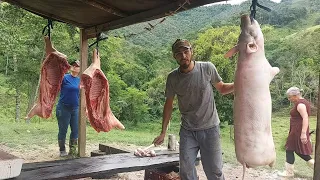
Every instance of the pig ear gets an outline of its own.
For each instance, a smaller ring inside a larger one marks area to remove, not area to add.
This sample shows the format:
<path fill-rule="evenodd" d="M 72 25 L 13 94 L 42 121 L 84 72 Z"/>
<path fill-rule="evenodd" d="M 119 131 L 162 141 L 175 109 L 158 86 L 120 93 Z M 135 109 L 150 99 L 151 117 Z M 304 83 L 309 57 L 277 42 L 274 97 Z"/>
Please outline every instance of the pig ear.
<path fill-rule="evenodd" d="M 249 42 L 247 45 L 247 49 L 246 50 L 248 54 L 254 53 L 258 51 L 258 47 L 256 43 L 255 42 L 254 40 L 253 42 Z"/>
<path fill-rule="evenodd" d="M 229 58 L 233 56 L 235 54 L 239 52 L 238 45 L 235 46 L 227 52 L 224 56 L 225 58 Z"/>

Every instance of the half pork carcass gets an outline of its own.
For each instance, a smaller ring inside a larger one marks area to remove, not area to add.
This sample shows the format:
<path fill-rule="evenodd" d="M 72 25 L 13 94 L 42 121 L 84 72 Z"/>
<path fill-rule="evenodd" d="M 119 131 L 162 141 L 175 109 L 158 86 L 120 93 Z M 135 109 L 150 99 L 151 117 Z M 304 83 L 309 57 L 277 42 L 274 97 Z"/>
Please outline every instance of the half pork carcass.
<path fill-rule="evenodd" d="M 234 128 L 235 148 L 237 160 L 243 165 L 244 172 L 246 167 L 254 167 L 266 165 L 272 166 L 275 162 L 276 156 L 275 148 L 272 135 L 271 122 L 272 104 L 269 86 L 270 82 L 279 71 L 279 68 L 271 66 L 265 56 L 264 45 L 264 37 L 258 22 L 247 15 L 243 15 L 241 18 L 241 33 L 238 40 L 238 43 L 235 47 L 228 51 L 225 57 L 230 57 L 235 53 L 239 52 L 236 71 L 235 73 L 234 92 L 235 96 L 234 101 Z"/>
<path fill-rule="evenodd" d="M 112 112 L 110 107 L 109 86 L 108 80 L 100 68 L 100 58 L 96 48 L 93 53 L 93 57 L 92 64 L 85 70 L 81 76 L 81 85 L 85 90 L 86 101 L 87 115 L 92 126 L 97 132 L 103 131 L 106 132 L 110 131 L 112 128 L 125 129 L 122 123 L 116 118 Z"/>
<path fill-rule="evenodd" d="M 53 107 L 55 103 L 55 100 L 61 88 L 61 84 L 65 73 L 71 68 L 67 61 L 67 56 L 58 51 L 53 47 L 49 37 L 44 37 L 45 43 L 46 58 L 43 63 L 41 69 L 40 79 L 39 94 L 36 104 L 33 106 L 25 118 L 25 119 L 29 119 L 36 115 L 42 118 L 48 118 L 51 116 Z"/>

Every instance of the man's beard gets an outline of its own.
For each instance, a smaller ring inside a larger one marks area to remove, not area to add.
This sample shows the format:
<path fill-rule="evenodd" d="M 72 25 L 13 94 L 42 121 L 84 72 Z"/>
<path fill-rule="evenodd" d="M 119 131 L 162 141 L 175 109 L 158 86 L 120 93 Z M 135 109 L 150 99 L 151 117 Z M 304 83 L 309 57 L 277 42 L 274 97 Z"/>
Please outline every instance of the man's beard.
<path fill-rule="evenodd" d="M 180 67 L 183 69 L 188 69 L 188 68 L 192 62 L 188 63 L 190 64 L 183 63 L 185 64 L 180 64 Z"/>

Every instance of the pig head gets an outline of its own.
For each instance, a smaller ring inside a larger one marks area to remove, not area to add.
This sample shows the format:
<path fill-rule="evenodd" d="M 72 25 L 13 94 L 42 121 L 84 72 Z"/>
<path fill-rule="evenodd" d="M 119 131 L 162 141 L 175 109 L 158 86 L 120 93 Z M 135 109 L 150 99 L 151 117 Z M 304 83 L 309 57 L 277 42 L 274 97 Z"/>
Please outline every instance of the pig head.
<path fill-rule="evenodd" d="M 272 135 L 271 122 L 272 104 L 269 85 L 274 76 L 279 72 L 279 68 L 271 66 L 265 56 L 264 47 L 264 37 L 258 22 L 247 15 L 243 15 L 241 18 L 241 33 L 238 40 L 238 44 L 226 53 L 225 57 L 230 57 L 236 53 L 239 52 L 234 84 L 235 93 L 234 106 L 234 128 L 235 148 L 237 160 L 245 167 L 254 167 L 266 165 L 272 166 L 274 164 L 276 157 L 275 148 Z"/>

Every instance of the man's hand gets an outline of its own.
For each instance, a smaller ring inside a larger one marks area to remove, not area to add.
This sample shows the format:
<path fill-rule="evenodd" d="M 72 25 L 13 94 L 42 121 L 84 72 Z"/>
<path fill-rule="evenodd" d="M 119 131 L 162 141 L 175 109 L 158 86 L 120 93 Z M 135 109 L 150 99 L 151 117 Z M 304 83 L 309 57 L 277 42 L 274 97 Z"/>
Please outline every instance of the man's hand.
<path fill-rule="evenodd" d="M 164 141 L 165 135 L 165 133 L 162 133 L 154 139 L 153 144 L 157 145 L 161 145 Z"/>
<path fill-rule="evenodd" d="M 300 138 L 302 143 L 305 144 L 308 142 L 307 138 L 306 133 L 301 133 L 301 134 Z"/>

